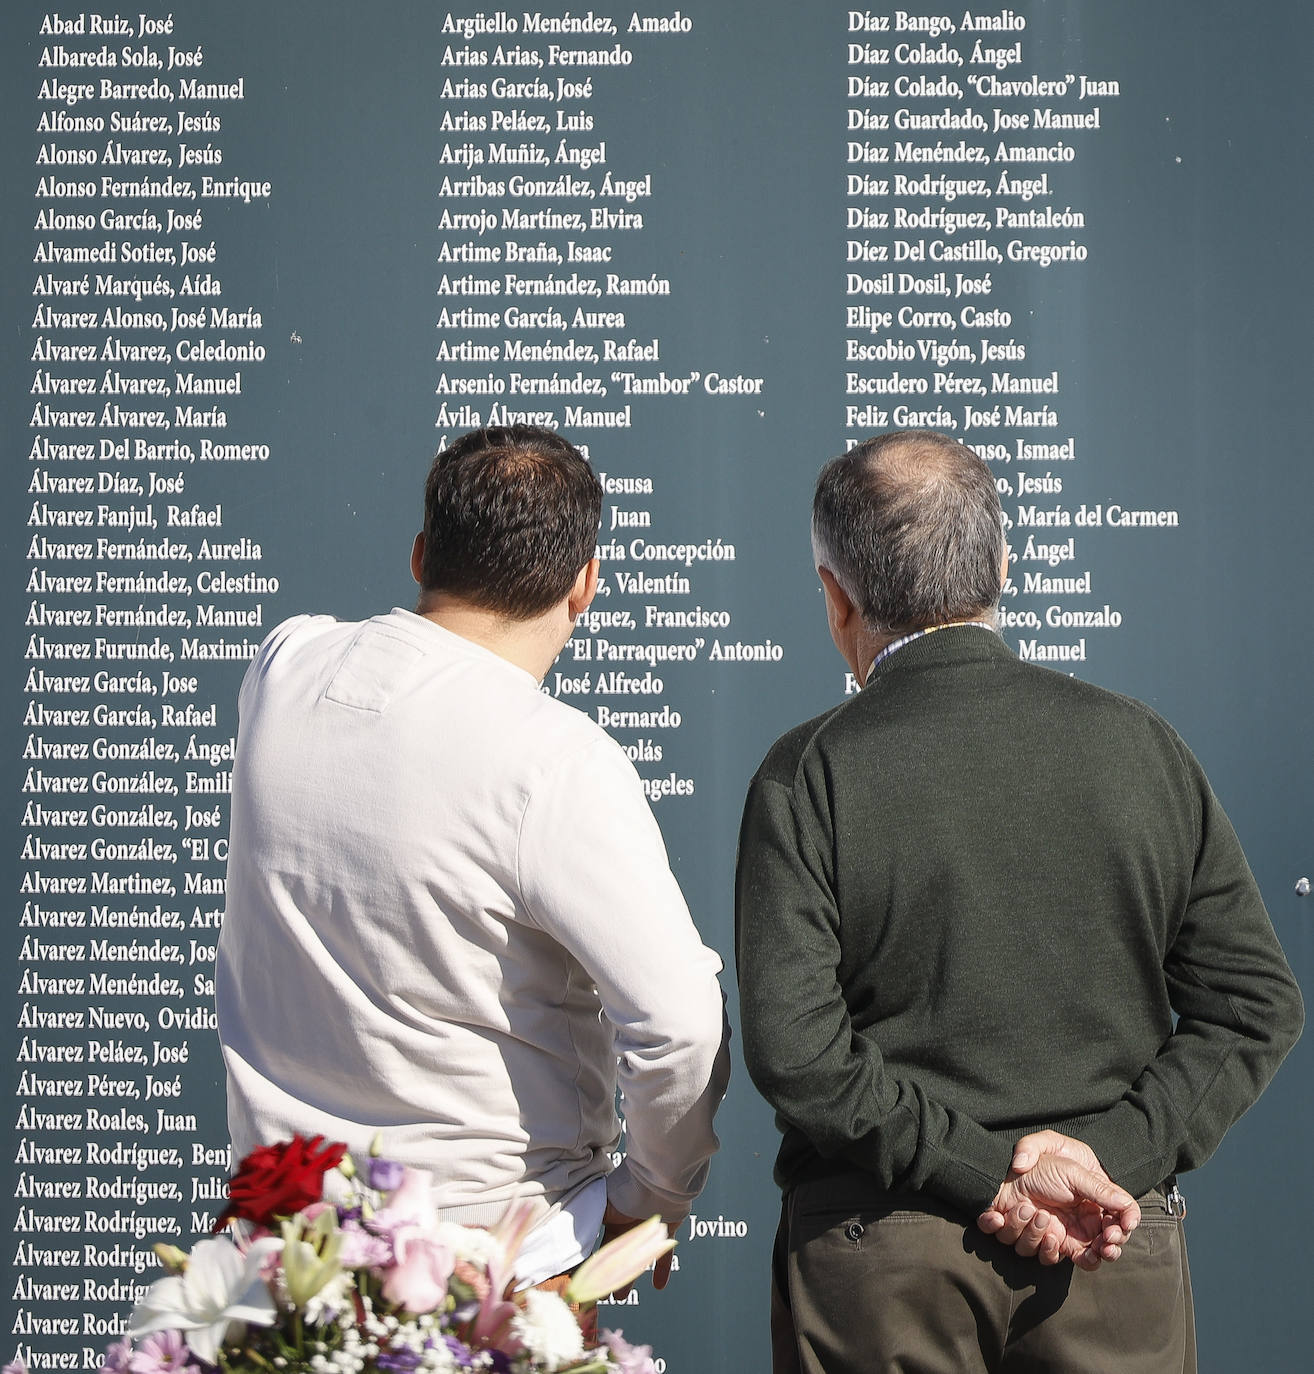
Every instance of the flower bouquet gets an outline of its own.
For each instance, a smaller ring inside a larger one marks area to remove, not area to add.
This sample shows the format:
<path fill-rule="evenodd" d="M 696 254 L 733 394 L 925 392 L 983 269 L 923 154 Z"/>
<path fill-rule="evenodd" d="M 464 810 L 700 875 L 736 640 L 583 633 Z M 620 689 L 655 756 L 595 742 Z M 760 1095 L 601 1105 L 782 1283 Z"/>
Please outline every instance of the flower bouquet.
<path fill-rule="evenodd" d="M 437 1220 L 427 1174 L 373 1155 L 358 1171 L 343 1146 L 299 1138 L 257 1150 L 240 1163 L 215 1230 L 239 1220 L 241 1236 L 202 1239 L 188 1256 L 174 1247 L 155 1246 L 168 1274 L 154 1283 L 132 1313 L 128 1337 L 109 1348 L 99 1374 L 202 1374 L 211 1368 L 243 1374 L 463 1374 L 467 1371 L 497 1371 L 501 1374 L 656 1374 L 649 1347 L 631 1347 L 619 1333 L 603 1332 L 599 1343 L 587 1341 L 575 1311 L 626 1285 L 673 1244 L 657 1217 L 637 1226 L 590 1257 L 574 1274 L 564 1297 L 542 1290 L 515 1291 L 515 1261 L 530 1224 L 530 1207 L 515 1205 L 491 1231 Z"/>

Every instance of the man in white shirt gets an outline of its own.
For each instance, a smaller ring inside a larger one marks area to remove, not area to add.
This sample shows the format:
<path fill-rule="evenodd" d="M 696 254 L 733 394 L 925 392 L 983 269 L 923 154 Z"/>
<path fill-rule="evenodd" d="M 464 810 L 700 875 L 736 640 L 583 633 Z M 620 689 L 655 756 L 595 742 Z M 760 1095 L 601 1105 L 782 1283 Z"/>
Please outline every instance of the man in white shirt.
<path fill-rule="evenodd" d="M 217 997 L 235 1155 L 300 1132 L 342 1141 L 361 1154 L 381 1131 L 387 1156 L 432 1172 L 441 1215 L 470 1225 L 494 1222 L 514 1200 L 530 1199 L 538 1210 L 519 1276 L 533 1283 L 568 1270 L 592 1249 L 605 1216 L 612 1232 L 656 1212 L 673 1228 L 702 1187 L 717 1143 L 711 1124 L 729 1072 L 718 957 L 699 941 L 632 763 L 589 717 L 539 689 L 597 588 L 601 486 L 579 452 L 553 432 L 520 426 L 473 431 L 436 456 L 426 484 L 425 523 L 411 554 L 420 603 L 357 624 L 306 615 L 284 622 L 267 637 L 242 683 L 225 915 L 218 956 Z M 624 1106 L 627 1156 L 615 1167 L 617 1085 Z"/>

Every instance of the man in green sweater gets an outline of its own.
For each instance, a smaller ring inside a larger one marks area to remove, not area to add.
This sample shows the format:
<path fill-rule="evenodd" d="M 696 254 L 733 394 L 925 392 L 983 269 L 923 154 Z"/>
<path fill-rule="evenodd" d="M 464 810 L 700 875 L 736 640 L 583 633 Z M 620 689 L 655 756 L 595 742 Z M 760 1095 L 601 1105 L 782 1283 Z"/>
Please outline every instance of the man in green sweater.
<path fill-rule="evenodd" d="M 1073 1370 L 1144 1374 L 1194 1370 L 1194 1334 L 1176 1174 L 1201 1164 L 1262 1090 L 1301 1030 L 1301 999 L 1233 830 L 1190 751 L 1145 705 L 1018 660 L 993 629 L 1008 560 L 993 478 L 973 451 L 940 434 L 907 430 L 874 438 L 828 465 L 817 482 L 812 538 L 833 640 L 864 690 L 776 742 L 753 780 L 742 825 L 737 882 L 737 937 L 745 1061 L 784 1133 L 776 1168 L 785 1199 L 773 1263 L 773 1349 L 776 1374 Z"/>

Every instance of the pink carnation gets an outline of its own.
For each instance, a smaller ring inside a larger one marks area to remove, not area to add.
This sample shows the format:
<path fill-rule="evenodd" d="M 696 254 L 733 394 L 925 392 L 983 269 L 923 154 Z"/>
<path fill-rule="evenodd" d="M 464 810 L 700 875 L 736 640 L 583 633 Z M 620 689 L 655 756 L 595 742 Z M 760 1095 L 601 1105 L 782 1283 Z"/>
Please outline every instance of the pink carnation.
<path fill-rule="evenodd" d="M 401 1227 L 393 1234 L 393 1244 L 397 1262 L 385 1275 L 382 1286 L 382 1294 L 388 1301 L 418 1315 L 433 1311 L 444 1303 L 453 1264 L 451 1252 L 418 1227 Z"/>
<path fill-rule="evenodd" d="M 491 1285 L 485 1270 L 465 1259 L 461 1259 L 454 1264 L 454 1276 L 466 1284 L 482 1302 L 491 1293 Z"/>

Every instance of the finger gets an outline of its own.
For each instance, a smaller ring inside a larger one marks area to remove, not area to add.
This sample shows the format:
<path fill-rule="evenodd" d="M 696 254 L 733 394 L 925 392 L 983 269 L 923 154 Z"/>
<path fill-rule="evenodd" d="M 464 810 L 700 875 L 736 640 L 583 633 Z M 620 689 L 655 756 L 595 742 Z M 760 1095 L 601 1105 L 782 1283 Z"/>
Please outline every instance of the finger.
<path fill-rule="evenodd" d="M 1044 1148 L 1044 1132 L 1037 1132 L 1022 1137 L 1016 1142 L 1012 1162 L 1012 1170 L 1016 1173 L 1024 1173 L 1036 1162 Z"/>
<path fill-rule="evenodd" d="M 1088 1272 L 1093 1272 L 1097 1270 L 1103 1261 L 1102 1248 L 1102 1242 L 1097 1239 L 1087 1244 L 1079 1246 L 1077 1253 L 1072 1256 L 1074 1265 Z"/>
<path fill-rule="evenodd" d="M 1030 1218 L 1034 1213 L 1034 1205 L 1027 1201 L 1022 1201 L 1007 1207 L 998 1204 L 991 1209 L 991 1215 L 999 1215 L 1000 1221 L 995 1236 L 1004 1244 L 1012 1246 L 1021 1234 Z"/>
<path fill-rule="evenodd" d="M 1110 1214 L 1129 1232 L 1139 1224 L 1140 1210 L 1133 1197 L 1102 1174 L 1098 1174 L 1082 1167 L 1069 1164 L 1063 1174 L 1064 1182 L 1080 1196 Z"/>
<path fill-rule="evenodd" d="M 1070 1161 L 1106 1179 L 1107 1175 L 1094 1152 L 1084 1141 L 1050 1130 L 1042 1130 L 1020 1138 L 1015 1144 L 1012 1168 L 1014 1175 L 1029 1170 L 1047 1154 L 1053 1155 Z"/>
<path fill-rule="evenodd" d="M 1117 1245 L 1106 1244 L 1101 1246 L 1099 1252 L 1102 1259 L 1107 1262 L 1114 1262 L 1119 1258 L 1123 1252 L 1121 1246 Z"/>
<path fill-rule="evenodd" d="M 1139 1208 L 1132 1196 L 1123 1189 L 1106 1178 L 1088 1171 L 1084 1171 L 1082 1193 L 1090 1200 L 1096 1203 L 1107 1212 L 1117 1215 L 1127 1229 L 1132 1229 L 1139 1221 Z M 1134 1219 L 1130 1227 L 1123 1218 Z"/>
<path fill-rule="evenodd" d="M 1062 1258 L 1062 1245 L 1066 1235 L 1062 1227 L 1055 1222 L 1050 1225 L 1042 1239 L 1037 1257 L 1042 1264 L 1049 1266 L 1059 1263 Z"/>
<path fill-rule="evenodd" d="M 1087 1272 L 1095 1272 L 1099 1268 L 1102 1261 L 1100 1256 L 1088 1249 L 1084 1249 L 1073 1258 L 1074 1265 Z"/>
<path fill-rule="evenodd" d="M 1129 1239 L 1131 1234 L 1140 1224 L 1141 1214 L 1139 1206 L 1133 1201 L 1130 1205 L 1122 1207 L 1103 1207 L 1102 1230 L 1104 1238 L 1114 1243 L 1123 1244 Z"/>
<path fill-rule="evenodd" d="M 1025 1172 L 1037 1162 L 1041 1155 L 1047 1152 L 1059 1153 L 1066 1138 L 1051 1130 L 1043 1130 L 1028 1134 L 1018 1139 L 1015 1145 L 1012 1167 L 1013 1171 L 1019 1173 Z"/>
<path fill-rule="evenodd" d="M 1023 1233 L 1034 1214 L 1034 1207 L 1029 1202 L 1022 1202 L 1006 1213 L 1004 1223 L 996 1236 L 1005 1245 L 1014 1246 Z"/>
<path fill-rule="evenodd" d="M 980 1230 L 989 1235 L 993 1235 L 1001 1229 L 1005 1223 L 1005 1216 L 997 1210 L 991 1209 L 981 1214 L 976 1221 Z"/>
<path fill-rule="evenodd" d="M 666 1287 L 670 1277 L 673 1251 L 667 1251 L 658 1258 L 655 1264 L 652 1277 L 653 1288 L 660 1291 Z"/>
<path fill-rule="evenodd" d="M 1035 1164 L 1045 1149 L 1044 1131 L 1021 1137 L 1016 1143 L 1012 1161 L 1012 1172 L 1019 1174 L 1024 1173 Z"/>
<path fill-rule="evenodd" d="M 1039 1211 L 1033 1216 L 1014 1247 L 1018 1254 L 1027 1257 L 1034 1256 L 1039 1249 L 1050 1223 L 1050 1217 L 1045 1211 Z"/>

